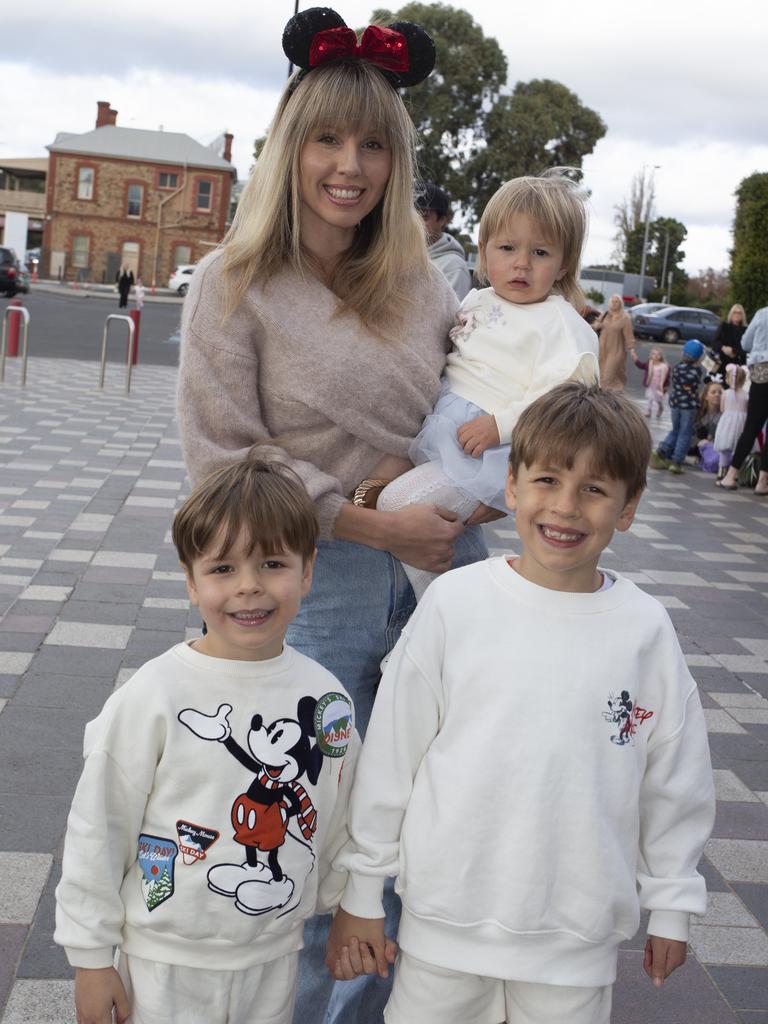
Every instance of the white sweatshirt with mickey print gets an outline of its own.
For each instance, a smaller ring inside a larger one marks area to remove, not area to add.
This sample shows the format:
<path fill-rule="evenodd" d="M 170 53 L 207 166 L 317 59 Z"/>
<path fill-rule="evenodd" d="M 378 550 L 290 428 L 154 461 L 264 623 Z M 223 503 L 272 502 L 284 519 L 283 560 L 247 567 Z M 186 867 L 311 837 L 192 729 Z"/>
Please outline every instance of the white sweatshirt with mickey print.
<path fill-rule="evenodd" d="M 332 870 L 331 861 L 348 838 L 346 826 L 348 796 L 359 740 L 353 726 L 351 701 L 336 678 L 318 664 L 287 645 L 279 657 L 255 663 L 209 657 L 182 643 L 146 664 L 108 699 L 100 715 L 85 728 L 85 764 L 69 816 L 57 902 L 55 941 L 64 946 L 71 965 L 92 968 L 112 966 L 114 946 L 143 959 L 201 968 L 237 970 L 301 949 L 304 919 L 338 904 L 346 876 Z M 240 835 L 258 846 L 252 866 Z M 283 877 L 277 881 L 269 863 L 271 849 Z M 259 791 L 263 799 L 248 800 L 248 790 Z"/>
<path fill-rule="evenodd" d="M 404 907 L 398 941 L 406 952 L 440 967 L 492 977 L 550 984 L 600 986 L 615 980 L 618 945 L 637 932 L 640 908 L 651 910 L 649 935 L 686 940 L 689 915 L 704 913 L 706 893 L 697 865 L 714 821 L 714 794 L 706 730 L 698 694 L 665 609 L 628 580 L 618 576 L 611 588 L 594 594 L 556 593 L 525 580 L 501 557 L 440 576 L 430 587 L 396 647 L 383 678 L 357 770 L 350 815 L 352 840 L 335 862 L 351 873 L 341 907 L 361 917 L 382 917 L 381 894 L 385 876 L 395 876 Z"/>

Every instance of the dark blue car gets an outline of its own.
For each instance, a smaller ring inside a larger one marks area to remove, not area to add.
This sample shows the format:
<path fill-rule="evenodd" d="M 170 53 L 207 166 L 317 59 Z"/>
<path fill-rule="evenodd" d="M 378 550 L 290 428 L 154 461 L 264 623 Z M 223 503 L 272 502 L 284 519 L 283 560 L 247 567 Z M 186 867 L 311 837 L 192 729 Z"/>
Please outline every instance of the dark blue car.
<path fill-rule="evenodd" d="M 684 342 L 694 338 L 707 345 L 712 343 L 720 324 L 719 318 L 714 314 L 706 310 L 689 307 L 668 306 L 651 315 L 639 315 L 633 318 L 633 326 L 635 334 L 642 337 L 648 337 L 668 343 Z"/>

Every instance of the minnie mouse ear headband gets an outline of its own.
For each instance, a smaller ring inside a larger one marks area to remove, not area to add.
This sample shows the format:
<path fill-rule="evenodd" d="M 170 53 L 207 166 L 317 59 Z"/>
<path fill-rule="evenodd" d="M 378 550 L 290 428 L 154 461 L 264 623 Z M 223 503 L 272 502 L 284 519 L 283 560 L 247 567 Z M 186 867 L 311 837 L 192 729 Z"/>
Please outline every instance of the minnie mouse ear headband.
<path fill-rule="evenodd" d="M 300 12 L 289 20 L 283 34 L 283 49 L 290 62 L 300 69 L 300 78 L 315 68 L 333 62 L 362 60 L 375 65 L 392 85 L 397 88 L 418 84 L 427 78 L 434 67 L 436 54 L 434 42 L 420 26 L 409 22 L 396 22 L 389 26 L 370 26 L 365 29 L 359 43 L 355 33 L 336 12 L 329 8 L 316 7 Z"/>

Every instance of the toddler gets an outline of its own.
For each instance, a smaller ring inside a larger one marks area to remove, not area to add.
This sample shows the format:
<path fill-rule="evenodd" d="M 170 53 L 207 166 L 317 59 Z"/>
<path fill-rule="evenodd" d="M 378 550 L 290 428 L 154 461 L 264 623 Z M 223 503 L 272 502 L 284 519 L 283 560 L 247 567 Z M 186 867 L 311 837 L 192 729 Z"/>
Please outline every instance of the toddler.
<path fill-rule="evenodd" d="M 453 348 L 448 356 L 441 393 L 433 413 L 428 417 L 408 452 L 416 468 L 397 478 L 380 493 L 376 508 L 389 512 L 410 504 L 429 503 L 450 509 L 465 522 L 481 503 L 506 513 L 504 483 L 511 431 L 525 406 L 567 378 L 590 382 L 598 379 L 598 343 L 594 331 L 575 310 L 583 303 L 576 279 L 586 226 L 585 194 L 559 170 L 537 177 L 522 177 L 506 182 L 491 199 L 482 216 L 479 232 L 479 273 L 491 286 L 470 292 L 460 306 L 457 325 L 450 331 Z M 418 599 L 435 574 L 404 566 Z M 387 475 L 381 462 L 375 475 Z"/>
<path fill-rule="evenodd" d="M 79 1024 L 106 1024 L 113 1019 L 140 1024 L 161 1022 L 291 1024 L 304 919 L 337 903 L 345 879 L 330 870 L 330 861 L 346 839 L 346 807 L 357 744 L 351 702 L 336 678 L 315 662 L 283 644 L 285 632 L 310 588 L 318 527 L 313 504 L 297 477 L 281 464 L 260 462 L 253 454 L 244 461 L 214 473 L 193 492 L 174 518 L 173 537 L 186 577 L 189 596 L 207 624 L 207 634 L 192 643 L 180 643 L 143 666 L 109 700 L 85 733 L 85 764 L 69 816 L 57 903 L 55 941 L 64 946 L 76 973 L 75 998 Z"/>
<path fill-rule="evenodd" d="M 688 453 L 696 425 L 702 371 L 699 363 L 705 351 L 702 342 L 693 338 L 684 344 L 682 358 L 671 371 L 671 388 L 669 402 L 672 423 L 670 431 L 650 457 L 650 465 L 656 469 L 665 469 L 674 474 L 683 474 L 682 465 Z"/>
<path fill-rule="evenodd" d="M 665 608 L 628 579 L 598 566 L 615 530 L 629 530 L 644 486 L 651 441 L 641 412 L 619 394 L 567 381 L 525 409 L 512 434 L 506 494 L 522 545 L 518 557 L 496 557 L 444 574 L 432 585 L 403 632 L 382 679 L 350 801 L 350 842 L 336 862 L 351 873 L 329 939 L 326 963 L 338 980 L 387 969 L 381 894 L 386 877 L 395 875 L 403 906 L 393 991 L 385 1013 L 386 1024 L 519 1024 L 608 1024 L 619 946 L 637 932 L 641 908 L 651 911 L 643 966 L 657 988 L 685 960 L 689 915 L 705 912 L 705 882 L 696 869 L 714 820 L 714 793 L 704 718 L 697 690 Z"/>
<path fill-rule="evenodd" d="M 650 417 L 656 407 L 656 417 L 661 418 L 664 407 L 664 396 L 667 389 L 669 374 L 669 367 L 660 348 L 653 347 L 646 362 L 639 359 L 634 349 L 629 350 L 635 366 L 644 371 L 643 383 L 645 388 L 646 405 L 645 416 Z"/>
<path fill-rule="evenodd" d="M 722 415 L 717 425 L 713 444 L 719 455 L 718 479 L 722 479 L 731 463 L 733 451 L 746 423 L 748 395 L 744 389 L 747 373 L 745 367 L 732 363 L 727 365 L 725 371 L 728 387 L 721 395 L 721 407 Z"/>

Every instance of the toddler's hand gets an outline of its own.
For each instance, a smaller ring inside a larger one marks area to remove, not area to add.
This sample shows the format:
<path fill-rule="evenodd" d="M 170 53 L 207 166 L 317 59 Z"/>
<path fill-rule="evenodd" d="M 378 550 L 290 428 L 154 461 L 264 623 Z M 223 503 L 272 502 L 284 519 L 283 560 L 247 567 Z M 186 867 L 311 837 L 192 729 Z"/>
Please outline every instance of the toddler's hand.
<path fill-rule="evenodd" d="M 655 987 L 660 988 L 667 977 L 677 968 L 684 964 L 687 954 L 687 946 L 685 942 L 653 936 L 649 936 L 645 945 L 643 966 L 645 971 L 651 979 Z"/>
<path fill-rule="evenodd" d="M 383 978 L 388 977 L 388 965 L 395 962 L 396 944 L 384 936 L 384 918 L 371 919 L 354 916 L 339 908 L 332 925 L 326 950 L 325 964 L 336 980 L 351 980 L 361 974 L 378 974 Z"/>
<path fill-rule="evenodd" d="M 485 450 L 501 443 L 495 418 L 489 415 L 482 415 L 464 424 L 457 432 L 457 438 L 465 452 L 475 458 L 479 458 Z"/>
<path fill-rule="evenodd" d="M 75 980 L 75 1004 L 78 1024 L 112 1024 L 113 1019 L 112 1010 L 114 1006 L 116 1024 L 123 1024 L 130 1016 L 130 1007 L 123 984 L 116 970 L 112 967 L 99 969 L 77 968 Z"/>

